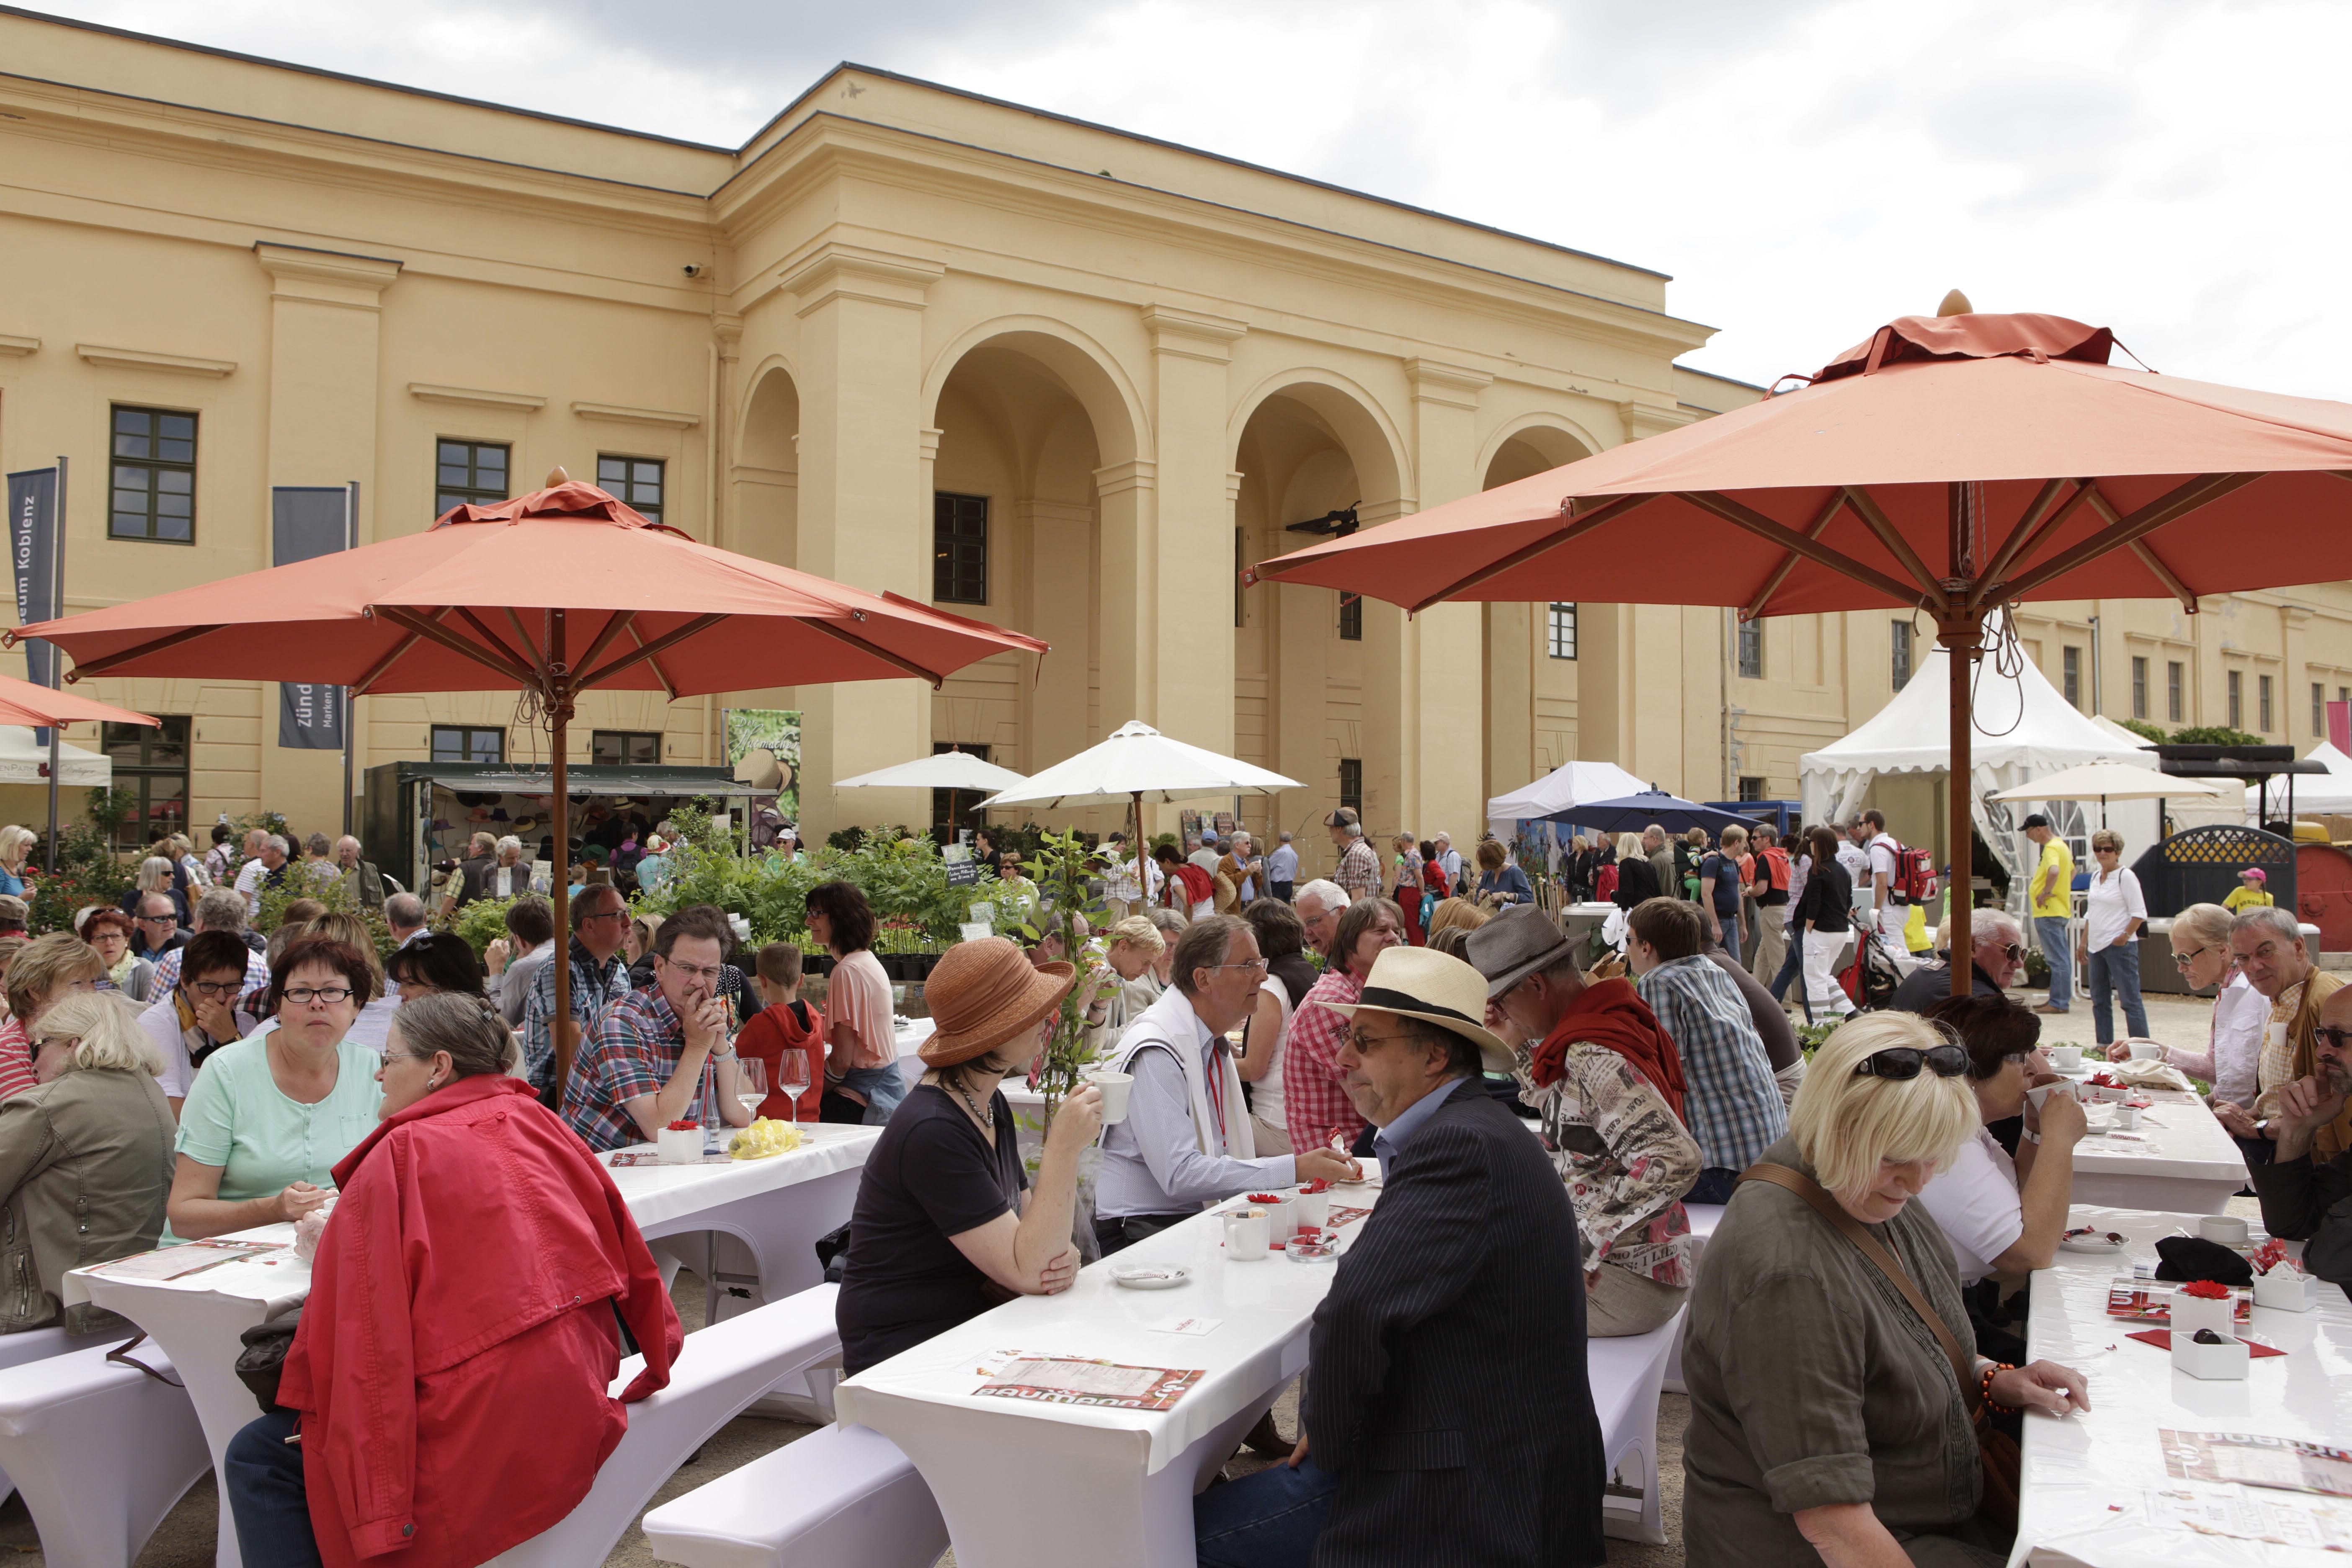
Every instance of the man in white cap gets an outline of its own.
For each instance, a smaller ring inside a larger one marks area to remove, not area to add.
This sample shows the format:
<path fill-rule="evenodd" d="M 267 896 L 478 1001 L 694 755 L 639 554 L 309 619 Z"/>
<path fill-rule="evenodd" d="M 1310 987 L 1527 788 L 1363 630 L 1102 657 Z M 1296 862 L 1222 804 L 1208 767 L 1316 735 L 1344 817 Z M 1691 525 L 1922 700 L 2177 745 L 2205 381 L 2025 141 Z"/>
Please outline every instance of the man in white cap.
<path fill-rule="evenodd" d="M 1377 1127 L 1383 1183 L 1379 1204 L 1342 1258 L 1313 1321 L 1300 1443 L 1289 1460 L 1202 1494 L 1194 1502 L 1198 1561 L 1222 1568 L 1283 1563 L 1538 1563 L 1572 1568 L 1603 1563 L 1601 1445 L 1588 1378 L 1579 1234 L 1563 1184 L 1538 1143 L 1485 1089 L 1481 1069 L 1510 1070 L 1513 1056 L 1485 1026 L 1488 982 L 1465 962 L 1423 947 L 1383 951 L 1369 974 L 1340 1054 L 1352 1099 Z"/>

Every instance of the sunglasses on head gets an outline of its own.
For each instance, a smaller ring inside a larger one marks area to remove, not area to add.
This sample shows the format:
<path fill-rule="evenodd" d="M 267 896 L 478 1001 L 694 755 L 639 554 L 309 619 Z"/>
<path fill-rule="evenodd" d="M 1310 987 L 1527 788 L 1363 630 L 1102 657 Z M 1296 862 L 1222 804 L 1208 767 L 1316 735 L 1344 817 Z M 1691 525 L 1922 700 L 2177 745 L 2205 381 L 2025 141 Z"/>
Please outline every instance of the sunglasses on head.
<path fill-rule="evenodd" d="M 1958 1045 L 1946 1044 L 1924 1049 L 1910 1047 L 1890 1047 L 1872 1054 L 1855 1066 L 1854 1076 L 1872 1076 L 1892 1080 L 1906 1080 L 1918 1077 L 1923 1064 L 1943 1079 L 1961 1076 L 1969 1067 L 1968 1052 Z"/>

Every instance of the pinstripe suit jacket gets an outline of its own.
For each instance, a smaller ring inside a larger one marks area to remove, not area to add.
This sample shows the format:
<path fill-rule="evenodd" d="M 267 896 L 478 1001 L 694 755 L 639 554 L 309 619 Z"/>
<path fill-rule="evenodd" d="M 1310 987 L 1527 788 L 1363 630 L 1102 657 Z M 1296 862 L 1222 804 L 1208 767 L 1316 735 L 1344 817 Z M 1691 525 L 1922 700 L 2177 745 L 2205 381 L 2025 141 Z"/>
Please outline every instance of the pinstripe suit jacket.
<path fill-rule="evenodd" d="M 1475 1078 L 1461 1081 L 1386 1169 L 1381 1201 L 1344 1258 L 1313 1322 L 1304 1415 L 1315 1461 L 1339 1479 L 1330 1517 L 1315 1551 L 1315 1568 L 1585 1568 L 1602 1563 L 1601 1439 L 1587 1377 L 1584 1298 L 1577 1228 L 1562 1183 L 1536 1142 Z"/>

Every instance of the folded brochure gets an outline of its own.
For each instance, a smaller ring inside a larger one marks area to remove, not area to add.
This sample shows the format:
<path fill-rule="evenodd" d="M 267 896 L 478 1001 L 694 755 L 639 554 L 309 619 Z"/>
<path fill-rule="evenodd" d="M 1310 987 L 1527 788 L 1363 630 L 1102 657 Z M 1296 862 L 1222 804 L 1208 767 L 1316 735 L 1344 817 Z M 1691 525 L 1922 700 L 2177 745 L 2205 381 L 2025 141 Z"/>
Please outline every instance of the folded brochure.
<path fill-rule="evenodd" d="M 262 1242 L 238 1242 L 213 1239 L 190 1242 L 129 1256 L 89 1267 L 86 1271 L 112 1279 L 155 1281 L 174 1280 L 231 1264 L 285 1252 L 284 1244 Z"/>
<path fill-rule="evenodd" d="M 1009 1350 L 989 1358 L 977 1369 L 985 1380 L 974 1392 L 978 1395 L 1118 1409 L 1157 1412 L 1172 1408 L 1204 1374 L 1203 1369 L 1174 1369 L 1125 1365 L 1106 1361 L 1045 1355 Z"/>
<path fill-rule="evenodd" d="M 2183 1480 L 2207 1483 L 2233 1482 L 2252 1486 L 2352 1498 L 2352 1451 L 2307 1441 L 2254 1434 L 2160 1429 L 2158 1435 L 2168 1473 Z"/>
<path fill-rule="evenodd" d="M 2106 1310 L 2108 1315 L 2157 1323 L 2169 1323 L 2169 1300 L 2177 1286 L 2169 1282 L 2118 1277 L 2111 1282 Z M 2233 1288 L 2233 1321 L 2242 1324 L 2251 1323 L 2252 1304 L 2250 1288 Z"/>

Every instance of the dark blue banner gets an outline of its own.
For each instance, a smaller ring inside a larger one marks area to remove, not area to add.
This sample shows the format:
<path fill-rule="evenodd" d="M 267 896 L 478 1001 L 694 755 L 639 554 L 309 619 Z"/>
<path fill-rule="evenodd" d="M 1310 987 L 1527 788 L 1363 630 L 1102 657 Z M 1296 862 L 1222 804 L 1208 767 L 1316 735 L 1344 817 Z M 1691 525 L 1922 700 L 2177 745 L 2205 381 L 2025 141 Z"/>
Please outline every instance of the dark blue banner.
<path fill-rule="evenodd" d="M 350 492 L 345 487 L 274 487 L 271 493 L 273 565 L 281 566 L 340 552 L 348 547 Z M 344 746 L 347 700 L 343 687 L 282 682 L 278 743 L 282 748 L 340 751 Z"/>

